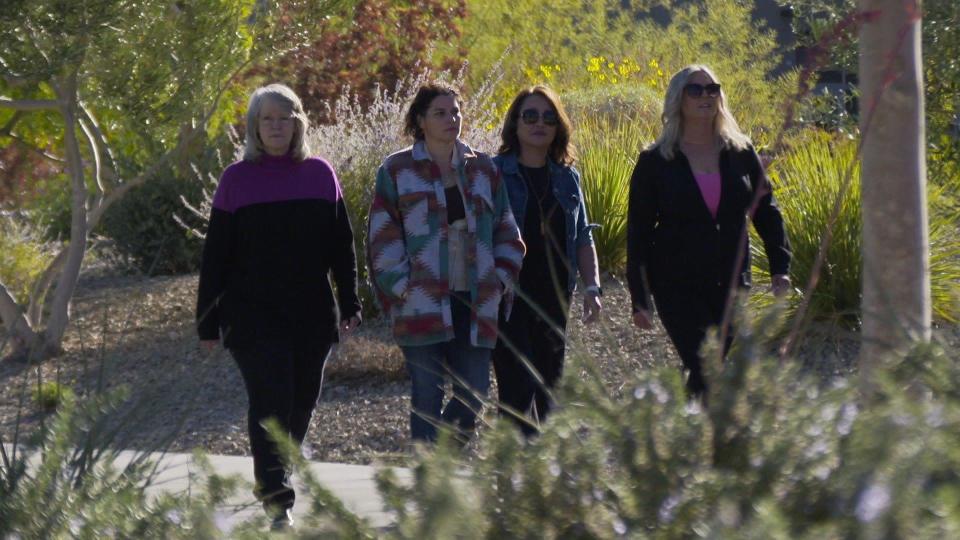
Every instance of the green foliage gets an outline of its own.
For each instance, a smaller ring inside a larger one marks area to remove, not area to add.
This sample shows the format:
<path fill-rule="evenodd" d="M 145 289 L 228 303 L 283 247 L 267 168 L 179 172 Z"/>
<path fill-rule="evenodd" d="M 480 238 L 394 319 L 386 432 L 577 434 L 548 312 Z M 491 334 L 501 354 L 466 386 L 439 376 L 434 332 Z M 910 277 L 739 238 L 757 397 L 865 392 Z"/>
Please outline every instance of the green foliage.
<path fill-rule="evenodd" d="M 173 274 L 197 271 L 202 243 L 175 222 L 173 215 L 183 209 L 182 196 L 191 201 L 197 201 L 200 195 L 200 187 L 195 181 L 182 179 L 171 170 L 157 178 L 131 190 L 123 199 L 108 210 L 103 223 L 103 233 L 114 242 L 117 253 L 140 272 L 150 275 Z M 191 224 L 196 224 L 197 219 L 190 219 Z"/>
<path fill-rule="evenodd" d="M 278 60 L 255 68 L 250 74 L 259 80 L 284 82 L 291 86 L 304 103 L 304 108 L 314 120 L 325 122 L 334 121 L 330 107 L 344 93 L 350 94 L 363 106 L 369 106 L 381 88 L 392 88 L 418 71 L 456 67 L 462 62 L 454 58 L 444 61 L 433 53 L 433 44 L 455 41 L 459 36 L 458 22 L 464 15 L 464 0 L 429 0 L 384 2 L 379 0 L 359 0 L 350 15 L 319 21 L 319 38 L 309 46 L 286 55 Z"/>
<path fill-rule="evenodd" d="M 604 116 L 586 116 L 577 120 L 574 138 L 580 157 L 576 165 L 582 176 L 582 188 L 590 222 L 600 225 L 593 232 L 600 268 L 610 272 L 622 272 L 626 263 L 626 224 L 631 174 L 640 150 L 654 139 L 653 125 L 634 118 L 614 120 Z"/>
<path fill-rule="evenodd" d="M 799 136 L 793 147 L 771 164 L 770 174 L 792 246 L 791 280 L 799 289 L 806 286 L 843 182 L 850 175 L 849 191 L 843 197 L 817 285 L 809 299 L 809 317 L 816 320 L 840 323 L 849 327 L 859 325 L 862 264 L 861 250 L 860 169 L 857 154 L 857 141 L 849 137 L 833 137 L 821 132 L 810 131 Z M 959 178 L 930 181 L 928 188 L 932 299 L 935 316 L 941 320 L 954 322 L 960 319 L 960 240 L 956 234 L 960 226 L 955 199 L 948 194 L 957 192 Z M 766 257 L 760 240 L 751 228 L 751 244 L 757 288 L 762 290 L 769 281 Z M 761 304 L 770 300 L 766 295 L 759 295 L 754 299 Z M 802 298 L 793 297 L 790 309 L 796 308 Z"/>
<path fill-rule="evenodd" d="M 103 431 L 104 420 L 117 412 L 123 396 L 99 396 L 80 402 L 64 393 L 61 406 L 35 444 L 18 447 L 15 451 L 5 446 L 3 461 L 0 465 L 0 538 L 146 538 L 150 539 L 213 538 L 223 536 L 214 521 L 214 509 L 236 490 L 238 479 L 213 476 L 201 457 L 197 459 L 203 473 L 188 493 L 147 493 L 156 475 L 156 464 L 137 452 L 130 461 L 119 460 L 118 451 L 110 447 L 109 431 Z M 28 459 L 38 454 L 43 458 L 28 467 Z"/>
<path fill-rule="evenodd" d="M 510 422 L 502 421 L 481 440 L 476 460 L 462 461 L 451 444 L 415 457 L 410 481 L 400 481 L 392 470 L 384 470 L 377 479 L 388 510 L 396 516 L 396 526 L 382 533 L 384 538 L 688 538 L 695 535 L 712 538 L 936 538 L 956 536 L 960 509 L 960 361 L 943 345 L 920 345 L 877 369 L 876 392 L 866 400 L 849 380 L 825 381 L 803 372 L 799 362 L 765 357 L 771 335 L 760 330 L 776 328 L 777 313 L 767 313 L 753 325 L 746 323 L 734 349 L 724 363 L 709 362 L 707 372 L 712 384 L 707 406 L 688 399 L 676 369 L 641 372 L 621 385 L 622 391 L 610 395 L 588 358 L 575 357 L 559 397 L 561 405 L 538 437 L 523 442 Z M 336 514 L 337 531 L 349 538 L 368 537 L 369 532 L 350 515 Z M 316 516 L 330 517 L 330 507 L 313 508 Z M 717 350 L 715 341 L 706 347 L 709 359 Z"/>
<path fill-rule="evenodd" d="M 670 14 L 670 22 L 663 27 L 648 15 L 654 2 L 600 2 L 586 3 L 575 1 L 552 2 L 547 11 L 538 3 L 497 1 L 469 2 L 460 45 L 468 51 L 468 60 L 481 73 L 503 55 L 503 65 L 507 67 L 503 86 L 496 90 L 497 102 L 503 109 L 520 86 L 544 82 L 566 95 L 590 94 L 619 95 L 625 105 L 648 105 L 646 97 L 636 98 L 637 93 L 651 92 L 660 103 L 670 75 L 689 63 L 704 63 L 712 67 L 723 82 L 734 114 L 747 130 L 754 135 L 781 126 L 783 113 L 780 107 L 793 78 L 770 82 L 767 78 L 782 56 L 771 30 L 757 25 L 752 16 L 753 3 L 739 0 L 721 0 L 706 2 L 667 1 L 658 3 Z M 488 28 L 506 28 L 505 32 L 490 32 Z M 575 106 L 584 100 L 574 98 L 569 101 Z"/>
<path fill-rule="evenodd" d="M 53 381 L 46 381 L 34 388 L 32 394 L 33 400 L 43 411 L 50 412 L 55 410 L 67 401 L 75 399 L 73 391 L 68 387 L 57 382 Z"/>
<path fill-rule="evenodd" d="M 924 0 L 922 4 L 922 29 L 923 71 L 928 153 L 934 166 L 948 161 L 955 166 L 960 162 L 960 133 L 958 129 L 960 118 L 960 105 L 956 100 L 960 87 L 960 72 L 956 60 L 960 55 L 960 4 L 954 0 Z M 849 73 L 857 73 L 857 25 L 849 24 L 858 8 L 856 0 L 795 0 L 790 4 L 795 8 L 794 27 L 800 44 L 807 47 L 819 45 L 824 55 L 819 66 L 809 66 L 815 69 L 841 69 Z M 835 123 L 835 118 L 827 123 Z"/>
<path fill-rule="evenodd" d="M 25 304 L 34 283 L 49 263 L 52 257 L 48 245 L 41 241 L 24 219 L 0 213 L 0 280 L 17 301 Z"/>

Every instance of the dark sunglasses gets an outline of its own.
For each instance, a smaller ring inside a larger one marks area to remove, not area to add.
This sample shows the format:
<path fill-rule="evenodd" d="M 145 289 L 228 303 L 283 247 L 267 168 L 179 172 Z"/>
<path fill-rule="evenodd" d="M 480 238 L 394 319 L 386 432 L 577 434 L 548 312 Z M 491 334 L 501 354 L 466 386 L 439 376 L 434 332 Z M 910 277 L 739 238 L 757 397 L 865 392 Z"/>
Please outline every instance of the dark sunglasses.
<path fill-rule="evenodd" d="M 545 111 L 541 114 L 537 109 L 526 109 L 521 112 L 520 117 L 525 124 L 532 125 L 537 123 L 542 118 L 544 124 L 548 126 L 556 126 L 559 122 L 559 118 L 557 113 L 551 110 Z"/>
<path fill-rule="evenodd" d="M 684 91 L 688 97 L 695 98 L 700 98 L 705 92 L 708 97 L 719 97 L 721 90 L 721 85 L 718 83 L 712 83 L 704 85 L 696 83 L 689 83 L 684 86 Z"/>

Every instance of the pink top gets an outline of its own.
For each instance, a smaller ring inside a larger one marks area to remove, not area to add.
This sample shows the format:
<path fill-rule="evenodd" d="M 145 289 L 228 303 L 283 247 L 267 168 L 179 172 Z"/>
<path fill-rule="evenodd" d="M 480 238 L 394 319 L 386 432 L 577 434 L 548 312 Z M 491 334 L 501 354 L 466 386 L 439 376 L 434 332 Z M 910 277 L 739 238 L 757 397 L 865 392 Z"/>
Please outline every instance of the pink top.
<path fill-rule="evenodd" d="M 704 201 L 712 216 L 716 219 L 718 210 L 721 192 L 721 174 L 718 172 L 714 173 L 694 173 Z"/>

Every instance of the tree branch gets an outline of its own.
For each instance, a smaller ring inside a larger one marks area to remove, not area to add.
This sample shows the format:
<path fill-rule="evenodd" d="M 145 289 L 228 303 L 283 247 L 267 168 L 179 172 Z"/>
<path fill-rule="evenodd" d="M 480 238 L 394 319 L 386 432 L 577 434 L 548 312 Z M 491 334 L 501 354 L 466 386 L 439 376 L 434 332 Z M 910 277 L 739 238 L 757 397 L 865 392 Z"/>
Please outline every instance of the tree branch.
<path fill-rule="evenodd" d="M 106 211 L 112 204 L 121 198 L 131 189 L 145 182 L 170 161 L 181 153 L 198 134 L 203 132 L 217 109 L 222 96 L 235 80 L 251 62 L 249 58 L 241 64 L 225 82 L 218 91 L 209 109 L 204 116 L 198 126 L 193 129 L 188 135 L 180 139 L 175 147 L 158 159 L 151 167 L 134 178 L 119 185 L 103 198 L 101 204 L 91 210 L 87 217 L 88 230 L 94 229 Z"/>
<path fill-rule="evenodd" d="M 80 101 L 79 107 L 82 114 L 82 118 L 86 120 L 93 132 L 93 134 L 102 152 L 101 158 L 106 160 L 105 167 L 105 172 L 111 177 L 116 178 L 116 161 L 111 148 L 99 124 L 94 116 L 84 104 Z"/>
<path fill-rule="evenodd" d="M 55 100 L 38 100 L 16 99 L 9 98 L 5 96 L 0 96 L 0 108 L 6 108 L 21 111 L 54 110 L 58 108 L 60 104 Z"/>
<path fill-rule="evenodd" d="M 8 332 L 14 339 L 16 343 L 14 347 L 15 351 L 22 346 L 30 344 L 35 340 L 37 336 L 36 332 L 32 329 L 25 315 L 21 310 L 19 305 L 10 293 L 4 284 L 0 280 L 0 318 Z"/>
<path fill-rule="evenodd" d="M 94 195 L 94 200 L 91 207 L 98 207 L 104 196 L 104 186 L 101 174 L 101 150 L 97 142 L 95 141 L 93 133 L 84 118 L 80 117 L 78 122 L 85 136 L 90 147 L 94 162 L 94 177 L 96 184 L 96 191 Z"/>

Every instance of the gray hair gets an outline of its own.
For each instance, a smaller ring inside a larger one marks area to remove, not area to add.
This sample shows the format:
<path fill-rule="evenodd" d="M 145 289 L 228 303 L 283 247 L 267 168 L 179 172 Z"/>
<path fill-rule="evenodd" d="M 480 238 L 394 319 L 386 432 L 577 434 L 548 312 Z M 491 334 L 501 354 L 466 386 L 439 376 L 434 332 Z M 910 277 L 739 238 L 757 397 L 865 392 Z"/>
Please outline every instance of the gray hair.
<path fill-rule="evenodd" d="M 673 159 L 682 134 L 682 103 L 684 88 L 693 74 L 703 72 L 714 82 L 719 83 L 719 79 L 707 66 L 700 64 L 692 64 L 681 69 L 670 80 L 665 97 L 661 119 L 663 127 L 661 133 L 653 145 L 665 159 Z M 722 89 L 718 98 L 718 112 L 714 121 L 714 130 L 726 148 L 745 149 L 751 144 L 750 138 L 740 130 L 739 125 L 727 108 L 725 95 Z"/>
<path fill-rule="evenodd" d="M 289 107 L 294 123 L 294 133 L 291 142 L 290 155 L 296 161 L 302 161 L 310 155 L 310 149 L 306 139 L 306 134 L 309 124 L 300 99 L 293 90 L 284 85 L 275 83 L 258 88 L 251 95 L 247 109 L 245 147 L 243 158 L 246 161 L 257 161 L 265 151 L 259 136 L 259 114 L 264 100 L 269 99 Z"/>

